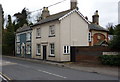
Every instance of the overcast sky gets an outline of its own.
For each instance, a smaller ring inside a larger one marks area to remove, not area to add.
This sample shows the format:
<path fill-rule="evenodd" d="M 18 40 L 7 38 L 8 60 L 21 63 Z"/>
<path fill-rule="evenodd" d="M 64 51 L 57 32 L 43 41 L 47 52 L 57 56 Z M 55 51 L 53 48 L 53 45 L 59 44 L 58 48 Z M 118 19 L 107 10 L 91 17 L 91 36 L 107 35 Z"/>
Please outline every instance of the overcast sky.
<path fill-rule="evenodd" d="M 112 24 L 117 25 L 118 23 L 118 1 L 120 1 L 120 0 L 77 0 L 78 2 L 79 11 L 85 16 L 88 16 L 88 18 L 91 22 L 92 18 L 92 16 L 97 9 L 99 11 L 100 19 L 100 25 L 104 27 L 107 27 L 105 26 L 109 23 L 114 23 Z M 40 9 L 44 7 L 44 6 L 48 6 L 58 2 L 63 0 L 0 0 L 0 5 L 1 3 L 5 14 L 5 18 L 9 13 L 12 17 L 14 13 L 21 12 L 21 10 L 25 7 L 29 9 L 29 11 L 32 11 Z M 49 8 L 50 12 L 50 14 L 58 13 L 58 12 L 66 10 L 70 8 L 70 0 L 66 0 L 66 1 L 57 5 L 53 6 Z"/>

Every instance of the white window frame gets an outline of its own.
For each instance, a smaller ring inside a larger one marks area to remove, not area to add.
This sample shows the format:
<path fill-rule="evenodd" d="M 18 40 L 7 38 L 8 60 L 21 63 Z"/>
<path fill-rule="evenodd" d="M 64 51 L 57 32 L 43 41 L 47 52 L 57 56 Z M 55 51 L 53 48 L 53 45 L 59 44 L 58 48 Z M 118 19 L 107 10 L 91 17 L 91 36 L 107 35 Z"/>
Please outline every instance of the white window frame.
<path fill-rule="evenodd" d="M 27 33 L 26 34 L 26 41 L 30 41 L 31 39 L 31 33 L 29 32 Z"/>
<path fill-rule="evenodd" d="M 51 25 L 50 27 L 49 25 L 49 36 L 55 36 L 55 25 Z"/>
<path fill-rule="evenodd" d="M 88 41 L 91 42 L 92 40 L 92 35 L 90 31 L 88 34 Z"/>
<path fill-rule="evenodd" d="M 37 44 L 36 45 L 36 55 L 39 56 L 41 55 L 41 44 Z M 39 45 L 40 54 L 38 51 L 38 45 Z"/>
<path fill-rule="evenodd" d="M 26 54 L 31 54 L 31 43 L 26 43 Z"/>
<path fill-rule="evenodd" d="M 63 54 L 70 54 L 70 46 L 63 46 Z"/>
<path fill-rule="evenodd" d="M 16 49 L 18 55 L 19 53 L 20 55 L 20 43 L 17 43 L 17 49 L 16 47 L 17 51 Z"/>
<path fill-rule="evenodd" d="M 20 35 L 17 35 L 16 38 L 16 42 L 20 42 Z"/>
<path fill-rule="evenodd" d="M 54 43 L 50 43 L 50 56 L 55 56 L 55 45 Z M 53 51 L 54 53 L 52 53 Z"/>
<path fill-rule="evenodd" d="M 36 31 L 36 37 L 41 37 L 41 28 L 37 28 Z"/>

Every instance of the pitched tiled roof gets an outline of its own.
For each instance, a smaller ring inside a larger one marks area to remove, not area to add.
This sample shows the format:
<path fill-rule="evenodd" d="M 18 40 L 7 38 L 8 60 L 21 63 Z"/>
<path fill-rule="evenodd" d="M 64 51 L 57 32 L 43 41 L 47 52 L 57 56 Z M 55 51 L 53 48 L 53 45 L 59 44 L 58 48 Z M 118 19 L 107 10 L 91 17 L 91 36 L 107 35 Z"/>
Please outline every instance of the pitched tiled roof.
<path fill-rule="evenodd" d="M 24 26 L 17 29 L 16 33 L 18 33 L 27 31 L 32 30 L 30 26 L 24 25 Z"/>
<path fill-rule="evenodd" d="M 107 32 L 109 31 L 99 25 L 91 23 L 90 25 L 89 23 L 89 29 L 92 30 L 103 31 Z"/>
<path fill-rule="evenodd" d="M 32 27 L 38 25 L 52 21 L 57 20 L 63 16 L 71 11 L 72 10 L 68 10 L 55 14 L 49 16 L 45 19 L 44 19 L 37 23 L 32 26 Z"/>
<path fill-rule="evenodd" d="M 37 23 L 31 26 L 32 27 L 42 24 L 52 21 L 57 20 L 62 17 L 69 13 L 70 12 L 75 10 L 69 10 L 71 9 L 64 11 L 63 12 L 59 12 L 59 13 L 48 16 L 46 19 L 44 19 Z M 85 19 L 83 15 L 79 12 L 78 12 L 83 19 L 83 20 L 87 21 L 87 22 L 89 25 L 89 29 L 92 30 L 105 31 L 106 32 L 108 31 L 104 28 L 98 25 L 91 23 Z"/>

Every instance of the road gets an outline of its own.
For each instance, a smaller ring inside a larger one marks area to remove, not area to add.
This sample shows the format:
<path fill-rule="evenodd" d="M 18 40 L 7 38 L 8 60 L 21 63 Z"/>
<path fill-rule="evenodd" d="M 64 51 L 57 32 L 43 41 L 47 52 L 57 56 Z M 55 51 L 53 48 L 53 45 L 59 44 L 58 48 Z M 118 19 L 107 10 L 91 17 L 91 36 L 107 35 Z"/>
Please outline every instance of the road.
<path fill-rule="evenodd" d="M 118 78 L 116 77 L 110 76 L 94 73 L 86 72 L 82 71 L 69 68 L 57 66 L 55 65 L 46 64 L 41 62 L 37 63 L 39 62 L 33 62 L 17 59 L 5 57 L 3 57 L 2 60 L 2 73 L 8 77 L 13 80 L 118 80 Z"/>

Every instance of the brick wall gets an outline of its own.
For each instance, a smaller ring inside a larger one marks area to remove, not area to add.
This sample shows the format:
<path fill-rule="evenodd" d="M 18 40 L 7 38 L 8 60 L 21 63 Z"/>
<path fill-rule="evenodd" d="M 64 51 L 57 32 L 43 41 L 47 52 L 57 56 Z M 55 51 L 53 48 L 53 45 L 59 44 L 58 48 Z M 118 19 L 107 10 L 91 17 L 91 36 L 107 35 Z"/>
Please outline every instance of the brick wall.
<path fill-rule="evenodd" d="M 83 47 L 71 47 L 71 61 L 74 62 L 78 62 L 84 60 L 98 61 L 99 61 L 99 56 L 103 54 L 103 52 L 111 52 L 112 50 L 107 47 L 97 46 L 85 46 Z"/>

